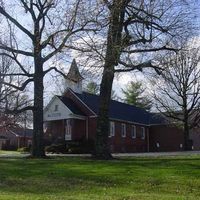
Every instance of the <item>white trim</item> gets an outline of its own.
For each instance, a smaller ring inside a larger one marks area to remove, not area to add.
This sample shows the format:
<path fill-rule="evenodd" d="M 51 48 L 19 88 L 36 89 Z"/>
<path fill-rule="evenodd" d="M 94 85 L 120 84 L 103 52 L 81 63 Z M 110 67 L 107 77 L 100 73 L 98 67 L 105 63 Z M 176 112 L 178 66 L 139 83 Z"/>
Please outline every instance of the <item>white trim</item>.
<path fill-rule="evenodd" d="M 123 124 L 123 122 L 127 123 L 132 124 L 143 126 L 149 127 L 147 126 L 149 125 L 133 122 L 135 121 L 129 121 L 118 119 L 113 118 L 109 118 L 110 120 L 115 121 L 122 122 Z"/>
<path fill-rule="evenodd" d="M 69 118 L 74 119 L 86 120 L 86 116 L 79 115 L 75 114 L 71 114 L 71 117 Z"/>
<path fill-rule="evenodd" d="M 90 118 L 97 118 L 99 116 L 95 115 L 97 116 L 87 116 Z"/>
<path fill-rule="evenodd" d="M 135 125 L 131 125 L 131 138 L 133 139 L 137 138 L 137 130 Z M 133 135 L 134 132 L 134 137 Z"/>
<path fill-rule="evenodd" d="M 64 122 L 65 130 L 65 141 L 71 141 L 72 139 L 72 129 L 71 120 L 70 119 L 66 119 Z"/>
<path fill-rule="evenodd" d="M 157 126 L 170 125 L 172 123 L 167 123 L 163 124 L 150 124 L 147 126 Z"/>
<path fill-rule="evenodd" d="M 68 91 L 70 91 L 82 104 L 94 114 L 94 116 L 97 116 L 95 112 L 88 107 L 77 95 L 69 88 L 68 87 Z"/>
<path fill-rule="evenodd" d="M 141 135 L 141 139 L 145 140 L 145 127 L 141 127 L 142 132 L 141 133 L 142 137 Z"/>
<path fill-rule="evenodd" d="M 6 130 L 17 137 L 22 137 L 13 131 L 11 130 Z M 23 136 L 22 136 L 23 137 Z"/>
<path fill-rule="evenodd" d="M 125 138 L 126 136 L 126 124 L 125 123 L 121 123 L 121 137 Z"/>
<path fill-rule="evenodd" d="M 110 121 L 109 124 L 109 137 L 111 137 L 115 136 L 115 122 L 114 121 Z"/>
<path fill-rule="evenodd" d="M 48 105 L 44 110 L 43 115 L 43 121 L 50 121 L 61 120 L 67 118 L 72 118 L 71 115 L 72 117 L 74 113 L 63 103 L 59 97 L 55 95 L 52 99 Z M 60 109 L 56 112 L 55 113 L 53 104 L 58 104 Z M 52 109 L 50 109 L 51 107 L 52 105 Z M 65 112 L 64 110 L 65 108 Z"/>
<path fill-rule="evenodd" d="M 72 119 L 76 119 L 85 120 L 86 117 L 82 115 L 74 114 L 62 101 L 59 97 L 55 95 L 51 100 L 47 106 L 45 107 L 44 112 L 43 120 L 44 122 L 47 121 L 53 121 L 65 119 L 71 118 Z M 69 113 L 67 117 L 65 116 L 64 118 L 64 116 L 61 118 L 58 117 L 56 120 L 56 118 L 52 118 L 52 119 L 45 116 L 46 114 L 47 112 L 48 114 L 48 109 L 52 104 L 56 99 L 59 103 L 59 105 L 63 106 L 66 110 Z"/>

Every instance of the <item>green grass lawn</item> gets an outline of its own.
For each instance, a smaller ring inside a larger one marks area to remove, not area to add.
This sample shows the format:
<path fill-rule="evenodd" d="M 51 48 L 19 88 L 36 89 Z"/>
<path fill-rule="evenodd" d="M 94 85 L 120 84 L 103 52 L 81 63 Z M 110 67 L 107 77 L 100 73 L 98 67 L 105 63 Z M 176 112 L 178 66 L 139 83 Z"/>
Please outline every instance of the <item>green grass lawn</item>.
<path fill-rule="evenodd" d="M 16 151 L 10 151 L 4 150 L 0 150 L 0 155 L 19 155 L 20 153 Z"/>
<path fill-rule="evenodd" d="M 65 199 L 78 200 L 86 199 L 93 200 L 154 200 L 177 200 L 181 199 L 188 200 L 192 199 L 196 200 L 200 199 L 200 156 L 194 156 L 190 157 L 154 158 L 124 158 L 119 160 L 105 161 L 99 161 L 83 158 L 58 158 L 42 160 L 20 159 L 0 159 L 0 200 L 13 200 L 17 199 L 24 200 L 61 200 Z"/>

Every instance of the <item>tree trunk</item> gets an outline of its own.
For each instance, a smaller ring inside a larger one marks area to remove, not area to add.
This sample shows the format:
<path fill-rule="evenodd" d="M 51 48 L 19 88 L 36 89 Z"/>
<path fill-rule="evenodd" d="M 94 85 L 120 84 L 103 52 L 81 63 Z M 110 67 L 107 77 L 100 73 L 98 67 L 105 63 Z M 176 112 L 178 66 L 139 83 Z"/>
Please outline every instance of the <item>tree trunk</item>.
<path fill-rule="evenodd" d="M 110 159 L 112 158 L 108 142 L 109 126 L 109 109 L 111 94 L 112 86 L 114 75 L 114 73 L 105 69 L 103 75 L 101 84 L 100 97 L 100 102 L 99 113 L 97 121 L 97 127 L 95 145 L 95 158 L 100 159 Z"/>
<path fill-rule="evenodd" d="M 34 50 L 34 66 L 35 70 L 34 77 L 34 100 L 33 121 L 33 138 L 32 153 L 32 157 L 40 158 L 45 157 L 44 145 L 43 136 L 43 97 L 44 91 L 43 78 L 44 74 L 43 69 L 43 61 L 41 51 L 42 50 L 40 44 L 41 38 L 39 30 L 40 30 L 38 21 L 35 22 L 34 31 L 34 35 L 35 37 L 33 42 Z"/>
<path fill-rule="evenodd" d="M 127 2 L 126 0 L 113 0 L 112 7 L 110 11 L 110 23 L 108 31 L 107 40 L 107 46 L 105 59 L 104 70 L 100 88 L 100 101 L 98 117 L 97 122 L 97 127 L 95 145 L 95 150 L 94 157 L 98 159 L 111 159 L 112 157 L 110 152 L 110 148 L 108 143 L 109 125 L 109 109 L 112 87 L 112 82 L 113 84 L 115 66 L 117 66 L 119 61 L 120 54 L 122 47 L 122 34 L 124 18 L 125 13 L 125 9 Z"/>
<path fill-rule="evenodd" d="M 183 87 L 183 108 L 184 124 L 184 149 L 185 151 L 190 150 L 191 150 L 192 147 L 191 142 L 189 139 L 189 120 L 188 107 L 187 109 L 188 103 L 187 88 L 187 84 L 184 84 Z"/>
<path fill-rule="evenodd" d="M 38 72 L 42 70 L 38 70 L 35 72 L 34 85 L 34 101 L 33 120 L 33 139 L 32 152 L 32 156 L 35 157 L 40 158 L 45 156 L 43 140 L 43 76 L 42 72 Z M 41 65 L 40 67 L 37 68 L 41 68 Z"/>
<path fill-rule="evenodd" d="M 186 120 L 184 123 L 184 150 L 186 151 L 191 150 L 192 146 L 191 141 L 189 138 L 189 128 L 188 123 Z"/>

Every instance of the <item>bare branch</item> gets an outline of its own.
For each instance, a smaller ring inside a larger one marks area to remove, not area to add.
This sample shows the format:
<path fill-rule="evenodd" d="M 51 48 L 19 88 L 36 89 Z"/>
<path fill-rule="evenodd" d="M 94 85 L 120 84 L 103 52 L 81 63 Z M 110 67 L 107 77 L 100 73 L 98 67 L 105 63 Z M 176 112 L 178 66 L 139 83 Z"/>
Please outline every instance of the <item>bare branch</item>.
<path fill-rule="evenodd" d="M 29 52 L 25 51 L 12 48 L 4 45 L 0 43 L 0 49 L 8 51 L 8 52 L 20 54 L 27 56 L 33 57 L 34 56 L 32 52 Z"/>
<path fill-rule="evenodd" d="M 137 64 L 139 65 L 128 64 L 120 60 L 119 63 L 120 64 L 126 67 L 127 68 L 121 69 L 117 69 L 114 71 L 118 73 L 121 72 L 129 72 L 134 70 L 138 70 L 141 71 L 145 68 L 153 68 L 159 75 L 163 69 L 157 66 L 151 64 L 153 63 L 150 61 L 148 61 L 143 63 Z"/>
<path fill-rule="evenodd" d="M 23 26 L 15 19 L 8 14 L 3 8 L 4 7 L 0 6 L 0 13 L 8 19 L 15 25 L 23 32 L 27 35 L 28 35 L 31 40 L 33 40 L 33 36 L 31 32 L 30 32 Z"/>
<path fill-rule="evenodd" d="M 27 69 L 26 71 L 25 68 L 21 63 L 22 62 L 19 62 L 15 54 L 13 52 L 13 56 L 10 55 L 10 54 L 3 52 L 4 53 L 0 53 L 1 56 L 6 56 L 10 58 L 17 63 L 17 64 L 24 73 L 23 75 L 29 77 L 33 77 L 33 74 L 28 73 Z"/>
<path fill-rule="evenodd" d="M 45 75 L 49 72 L 53 70 L 54 70 L 60 74 L 64 77 L 66 77 L 66 76 L 63 72 L 59 70 L 55 67 L 52 67 L 50 68 L 45 71 L 44 70 L 44 75 Z"/>
<path fill-rule="evenodd" d="M 165 46 L 156 48 L 142 49 L 128 50 L 123 50 L 124 53 L 130 53 L 128 54 L 136 53 L 151 52 L 161 51 L 165 50 L 172 51 L 176 52 L 180 50 L 181 49 L 177 49 L 169 47 L 168 48 L 165 44 Z"/>
<path fill-rule="evenodd" d="M 12 87 L 17 90 L 23 91 L 29 83 L 35 81 L 33 80 L 35 79 L 32 78 L 28 79 L 23 83 L 21 87 L 19 87 L 13 84 L 5 82 L 2 82 L 2 84 Z"/>
<path fill-rule="evenodd" d="M 5 114 L 19 114 L 26 111 L 30 110 L 33 111 L 34 110 L 34 106 L 27 106 L 25 107 L 20 109 L 16 109 L 18 108 L 12 110 L 8 109 L 5 110 Z"/>

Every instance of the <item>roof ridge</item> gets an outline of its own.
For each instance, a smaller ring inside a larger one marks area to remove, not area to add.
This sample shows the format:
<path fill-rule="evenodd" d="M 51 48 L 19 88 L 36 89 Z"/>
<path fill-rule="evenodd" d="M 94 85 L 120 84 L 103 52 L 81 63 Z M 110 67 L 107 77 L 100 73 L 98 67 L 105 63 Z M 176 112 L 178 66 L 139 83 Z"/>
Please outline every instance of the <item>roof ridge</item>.
<path fill-rule="evenodd" d="M 111 99 L 110 101 L 122 104 L 133 107 L 139 109 L 140 109 L 148 113 L 151 113 L 147 111 L 143 108 L 137 107 L 137 106 L 126 103 L 115 100 Z M 100 97 L 100 95 L 94 94 L 87 92 L 84 91 L 82 92 L 93 96 Z M 77 93 L 76 92 L 76 94 L 77 94 Z"/>

